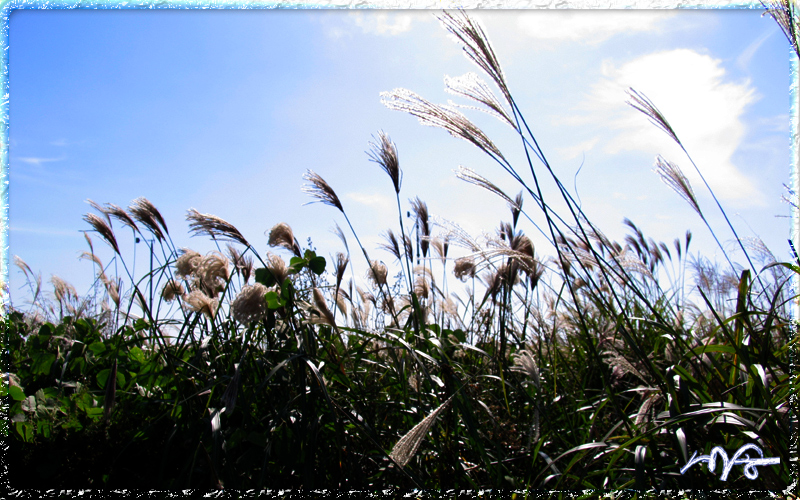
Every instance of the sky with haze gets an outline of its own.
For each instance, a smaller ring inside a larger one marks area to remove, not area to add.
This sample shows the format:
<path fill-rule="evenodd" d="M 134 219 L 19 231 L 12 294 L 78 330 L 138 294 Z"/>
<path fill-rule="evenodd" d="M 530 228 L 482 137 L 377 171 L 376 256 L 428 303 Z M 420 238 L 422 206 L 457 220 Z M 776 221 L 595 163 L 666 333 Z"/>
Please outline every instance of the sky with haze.
<path fill-rule="evenodd" d="M 368 252 L 397 271 L 393 256 L 378 247 L 387 228 L 398 232 L 398 215 L 391 180 L 365 153 L 381 129 L 397 144 L 403 176 L 401 199 L 404 211 L 410 209 L 409 198 L 420 196 L 434 216 L 457 223 L 476 238 L 511 218 L 502 199 L 454 177 L 459 165 L 473 169 L 513 197 L 522 188 L 475 146 L 382 105 L 379 93 L 405 87 L 436 103 L 469 103 L 444 91 L 443 78 L 478 71 L 429 11 L 304 10 L 202 11 L 19 10 L 11 14 L 9 28 L 9 282 L 11 302 L 20 308 L 28 295 L 23 274 L 12 262 L 16 254 L 46 281 L 54 274 L 74 284 L 81 295 L 88 292 L 93 279 L 91 262 L 77 258 L 88 248 L 81 231 L 91 229 L 81 216 L 92 210 L 85 200 L 126 206 L 144 195 L 163 213 L 176 246 L 206 252 L 215 248 L 209 239 L 188 236 L 187 208 L 219 216 L 237 227 L 263 256 L 268 250 L 266 232 L 279 221 L 288 223 L 304 247 L 308 237 L 326 258 L 345 248 L 330 230 L 338 221 L 355 250 L 354 241 L 339 211 L 312 201 L 301 189 L 305 170 L 316 171 L 335 189 Z M 696 213 L 652 171 L 657 154 L 678 164 L 692 183 L 702 209 L 734 257 L 732 237 L 686 155 L 663 133 L 625 103 L 628 86 L 646 94 L 663 112 L 716 193 L 742 238 L 761 238 L 780 261 L 789 259 L 790 206 L 780 200 L 790 179 L 790 122 L 791 48 L 774 21 L 757 9 L 727 10 L 605 11 L 480 11 L 473 14 L 485 26 L 519 107 L 554 169 L 594 221 L 610 238 L 621 241 L 628 232 L 622 221 L 627 216 L 651 238 L 670 244 L 689 229 L 695 234 L 691 249 L 721 263 L 724 259 Z M 529 168 L 513 130 L 488 114 L 462 109 L 524 173 Z M 519 223 L 542 257 L 554 253 L 529 222 Z M 114 224 L 126 261 L 132 264 L 134 243 L 128 230 Z M 112 252 L 95 233 L 90 233 L 102 262 L 111 262 Z M 137 274 L 144 270 L 144 243 L 137 244 Z M 365 269 L 362 255 L 352 252 L 357 271 Z M 539 221 L 531 198 L 523 206 Z"/>

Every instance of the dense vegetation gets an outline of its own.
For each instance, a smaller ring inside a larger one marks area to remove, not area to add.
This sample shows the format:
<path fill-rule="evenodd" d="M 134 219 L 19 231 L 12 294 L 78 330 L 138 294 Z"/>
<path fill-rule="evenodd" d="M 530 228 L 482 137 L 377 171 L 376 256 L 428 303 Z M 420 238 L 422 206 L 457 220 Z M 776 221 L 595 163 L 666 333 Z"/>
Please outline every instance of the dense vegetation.
<path fill-rule="evenodd" d="M 384 103 L 474 144 L 519 181 L 522 192 L 513 198 L 473 171 L 461 170 L 460 178 L 494 192 L 510 209 L 509 218 L 488 238 L 478 240 L 454 225 L 435 225 L 423 200 L 410 200 L 419 239 L 403 223 L 400 192 L 402 177 L 395 144 L 382 132 L 371 146 L 370 158 L 388 174 L 397 197 L 399 226 L 385 234 L 385 249 L 396 257 L 397 278 L 363 247 L 337 193 L 317 173 L 307 172 L 307 193 L 342 213 L 356 243 L 339 231 L 345 249 L 328 261 L 309 245 L 302 248 L 289 225 L 278 223 L 269 232 L 269 243 L 277 254 L 254 248 L 233 225 L 217 217 L 189 210 L 190 231 L 228 245 L 206 255 L 174 247 L 163 215 L 143 197 L 127 208 L 97 203 L 84 220 L 114 251 L 115 266 L 103 265 L 86 236 L 97 272 L 95 292 L 81 298 L 69 284 L 54 278 L 52 299 L 44 295 L 40 279 L 21 259 L 16 262 L 29 279 L 33 301 L 28 311 L 10 310 L 3 318 L 6 334 L 10 486 L 14 487 L 245 488 L 425 488 L 668 489 L 705 488 L 784 490 L 790 483 L 790 398 L 797 396 L 797 378 L 789 366 L 794 340 L 789 283 L 800 262 L 778 264 L 763 244 L 736 239 L 748 265 L 714 264 L 690 253 L 690 232 L 668 245 L 648 239 L 631 220 L 625 242 L 610 241 L 591 221 L 554 174 L 519 110 L 484 32 L 467 14 L 445 14 L 440 19 L 499 91 L 500 98 L 476 75 L 447 80 L 448 89 L 493 113 L 517 134 L 528 161 L 523 170 L 511 164 L 480 129 L 454 108 L 436 105 L 405 89 L 384 94 Z M 746 478 L 737 464 L 725 483 L 704 465 L 678 472 L 694 453 L 707 454 L 718 444 L 729 453 L 752 442 L 781 464 L 759 467 L 757 480 Z M 140 280 L 129 273 L 111 221 L 150 241 L 150 271 Z M 706 220 L 691 186 L 676 164 L 659 157 L 657 167 L 664 180 Z M 680 138 L 646 95 L 630 90 L 631 103 L 680 145 Z M 555 255 L 542 257 L 521 228 L 541 230 Z M 350 258 L 370 262 L 365 282 L 354 278 Z M 543 196 L 543 183 L 555 183 L 560 213 Z M 455 245 L 467 253 L 456 259 L 448 256 Z M 122 278 L 108 273 L 122 266 Z"/>

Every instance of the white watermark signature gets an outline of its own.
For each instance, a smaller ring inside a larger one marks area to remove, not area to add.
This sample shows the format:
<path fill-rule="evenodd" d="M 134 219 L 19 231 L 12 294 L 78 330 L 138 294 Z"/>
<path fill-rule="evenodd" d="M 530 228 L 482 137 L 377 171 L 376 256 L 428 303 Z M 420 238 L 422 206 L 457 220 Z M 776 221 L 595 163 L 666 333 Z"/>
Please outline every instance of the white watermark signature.
<path fill-rule="evenodd" d="M 743 471 L 745 476 L 752 480 L 756 479 L 758 476 L 757 466 L 780 464 L 780 457 L 770 457 L 764 458 L 762 450 L 754 444 L 748 444 L 739 448 L 730 460 L 722 447 L 717 446 L 712 449 L 709 455 L 696 456 L 698 451 L 695 451 L 687 463 L 680 469 L 680 473 L 684 474 L 690 467 L 696 463 L 705 461 L 708 465 L 708 470 L 714 473 L 716 465 L 716 458 L 719 457 L 722 461 L 722 474 L 719 480 L 726 481 L 730 471 L 734 465 L 744 465 Z M 761 458 L 750 458 L 748 451 L 754 450 Z M 744 454 L 744 458 L 739 457 Z"/>

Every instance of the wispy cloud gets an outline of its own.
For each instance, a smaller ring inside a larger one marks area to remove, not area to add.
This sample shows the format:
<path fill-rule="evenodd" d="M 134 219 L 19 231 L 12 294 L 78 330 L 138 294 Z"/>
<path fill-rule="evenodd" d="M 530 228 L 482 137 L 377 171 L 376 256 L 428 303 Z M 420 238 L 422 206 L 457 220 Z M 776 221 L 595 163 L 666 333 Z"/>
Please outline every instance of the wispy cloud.
<path fill-rule="evenodd" d="M 355 11 L 351 18 L 356 26 L 360 27 L 364 33 L 374 34 L 386 36 L 394 36 L 409 31 L 412 25 L 412 16 L 401 13 L 386 11 L 382 11 L 376 14 L 370 13 L 368 16 L 361 12 Z"/>
<path fill-rule="evenodd" d="M 751 60 L 759 49 L 774 33 L 778 32 L 779 29 L 776 23 L 773 23 L 768 31 L 767 31 L 760 37 L 749 44 L 736 60 L 736 64 L 741 70 L 746 70 Z"/>
<path fill-rule="evenodd" d="M 395 204 L 395 200 L 387 196 L 380 194 L 371 194 L 359 193 L 347 193 L 345 197 L 359 204 L 365 205 L 372 208 L 381 213 L 385 213 L 392 210 L 396 210 Z"/>
<path fill-rule="evenodd" d="M 557 150 L 564 160 L 569 160 L 575 158 L 589 151 L 595 147 L 599 141 L 599 137 L 594 137 L 590 139 L 573 146 L 565 148 L 560 148 Z"/>
<path fill-rule="evenodd" d="M 669 11 L 621 11 L 613 10 L 605 11 L 601 10 L 581 11 L 574 10 L 570 11 L 544 12 L 539 15 L 528 15 L 519 17 L 518 24 L 523 33 L 536 39 L 578 41 L 589 44 L 597 44 L 619 34 L 660 30 L 664 23 L 676 14 Z"/>
<path fill-rule="evenodd" d="M 389 11 L 376 11 L 362 12 L 358 10 L 349 11 L 345 17 L 347 26 L 337 25 L 328 25 L 326 31 L 327 35 L 333 38 L 340 38 L 351 34 L 353 25 L 359 31 L 366 34 L 372 34 L 382 36 L 395 36 L 410 31 L 415 19 L 420 20 L 421 16 L 408 13 Z"/>
<path fill-rule="evenodd" d="M 40 166 L 44 163 L 55 162 L 62 161 L 66 159 L 66 157 L 53 158 L 33 157 L 18 157 L 13 160 L 36 166 Z"/>
<path fill-rule="evenodd" d="M 604 150 L 612 155 L 621 151 L 643 151 L 654 154 L 661 153 L 680 164 L 686 162 L 685 158 L 665 134 L 653 126 L 649 126 L 644 116 L 626 105 L 626 89 L 632 87 L 648 96 L 666 117 L 719 197 L 754 205 L 763 204 L 763 195 L 732 161 L 733 156 L 745 136 L 746 128 L 742 118 L 748 106 L 759 98 L 749 80 L 734 82 L 728 79 L 722 61 L 689 49 L 679 49 L 650 54 L 620 65 L 607 61 L 603 63 L 603 78 L 593 86 L 590 97 L 581 107 L 595 116 L 613 117 L 605 122 L 615 133 Z M 684 171 L 693 183 L 700 182 L 693 168 L 685 166 Z M 577 121 L 593 121 L 587 114 Z"/>
<path fill-rule="evenodd" d="M 9 231 L 13 232 L 35 234 L 50 236 L 60 236 L 75 237 L 80 236 L 80 231 L 71 231 L 60 229 L 32 227 L 9 226 Z"/>

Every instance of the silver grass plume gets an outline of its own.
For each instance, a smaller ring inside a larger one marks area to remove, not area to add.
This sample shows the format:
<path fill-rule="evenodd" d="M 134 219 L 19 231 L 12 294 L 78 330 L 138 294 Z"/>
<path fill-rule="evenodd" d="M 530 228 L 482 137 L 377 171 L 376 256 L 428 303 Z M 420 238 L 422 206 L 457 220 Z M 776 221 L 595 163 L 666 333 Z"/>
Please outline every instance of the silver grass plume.
<path fill-rule="evenodd" d="M 485 134 L 464 115 L 451 107 L 433 104 L 410 90 L 400 88 L 389 92 L 380 93 L 382 102 L 389 109 L 406 112 L 416 117 L 422 124 L 445 129 L 452 135 L 470 142 L 488 154 L 504 161 L 504 157 L 500 151 Z"/>
<path fill-rule="evenodd" d="M 160 242 L 169 233 L 164 219 L 160 213 L 150 201 L 143 197 L 139 197 L 132 202 L 128 209 L 135 219 L 147 227 L 156 237 Z"/>
<path fill-rule="evenodd" d="M 273 276 L 280 287 L 288 276 L 288 271 L 285 262 L 280 256 L 268 253 L 267 256 L 267 263 L 266 267 Z"/>
<path fill-rule="evenodd" d="M 430 228 L 429 221 L 429 214 L 427 204 L 417 197 L 415 199 L 409 200 L 412 206 L 412 209 L 415 213 L 421 234 L 420 243 L 420 247 L 423 257 L 427 257 L 427 254 L 429 246 Z"/>
<path fill-rule="evenodd" d="M 698 214 L 701 218 L 705 219 L 689 181 L 677 164 L 668 161 L 659 155 L 656 159 L 656 166 L 654 170 L 660 177 L 662 181 L 684 199 Z"/>
<path fill-rule="evenodd" d="M 251 257 L 240 253 L 238 249 L 229 243 L 227 246 L 227 250 L 234 268 L 239 272 L 246 284 L 248 282 L 253 270 L 253 261 Z"/>
<path fill-rule="evenodd" d="M 329 186 L 327 182 L 314 172 L 309 169 L 302 177 L 311 184 L 303 185 L 302 191 L 311 196 L 317 199 L 324 204 L 337 208 L 340 212 L 344 213 L 343 207 L 338 197 L 333 189 Z"/>
<path fill-rule="evenodd" d="M 169 279 L 162 290 L 162 297 L 166 302 L 170 302 L 174 300 L 176 296 L 180 296 L 184 295 L 185 291 L 181 283 L 173 279 Z"/>
<path fill-rule="evenodd" d="M 541 383 L 538 366 L 532 354 L 527 348 L 517 353 L 512 355 L 515 364 L 509 370 L 526 374 L 533 382 L 537 388 L 541 388 Z"/>
<path fill-rule="evenodd" d="M 103 212 L 108 216 L 112 216 L 121 222 L 125 225 L 137 232 L 140 232 L 138 227 L 135 222 L 124 209 L 114 204 L 110 203 L 106 203 Z"/>
<path fill-rule="evenodd" d="M 504 106 L 497 98 L 486 83 L 473 73 L 469 73 L 455 78 L 447 76 L 445 78 L 446 91 L 458 95 L 469 98 L 483 104 L 487 108 L 481 108 L 469 106 L 458 106 L 475 109 L 486 112 L 491 115 L 508 124 L 517 131 L 517 128 Z"/>
<path fill-rule="evenodd" d="M 267 305 L 265 297 L 268 291 L 267 287 L 260 283 L 255 283 L 252 285 L 245 285 L 234 300 L 231 306 L 234 318 L 240 323 L 245 324 L 259 320 L 266 316 L 267 310 Z"/>
<path fill-rule="evenodd" d="M 312 320 L 313 323 L 329 325 L 335 327 L 335 321 L 334 316 L 327 305 L 322 291 L 318 288 L 314 288 L 312 294 L 314 308 L 319 314 L 319 318 Z"/>
<path fill-rule="evenodd" d="M 672 138 L 677 144 L 682 145 L 673 129 L 664 116 L 652 102 L 642 93 L 638 92 L 631 87 L 627 92 L 630 98 L 627 103 L 635 109 L 639 111 L 649 118 L 651 122 Z"/>
<path fill-rule="evenodd" d="M 77 299 L 78 295 L 74 286 L 57 276 L 53 275 L 50 280 L 54 290 L 54 295 L 57 301 L 61 302 L 72 299 Z"/>
<path fill-rule="evenodd" d="M 205 233 L 215 239 L 231 241 L 237 242 L 249 247 L 250 245 L 240 232 L 233 225 L 222 219 L 216 216 L 208 214 L 203 214 L 192 208 L 187 211 L 186 220 L 189 222 L 190 232 L 195 233 L 191 236 L 196 236 Z"/>
<path fill-rule="evenodd" d="M 765 14 L 769 15 L 775 20 L 790 43 L 796 54 L 800 57 L 800 46 L 798 46 L 798 40 L 800 37 L 800 16 L 798 16 L 796 0 L 770 0 L 760 2 L 766 10 Z"/>
<path fill-rule="evenodd" d="M 339 289 L 346 269 L 349 262 L 349 257 L 341 252 L 337 252 L 335 262 L 336 260 L 336 288 Z"/>
<path fill-rule="evenodd" d="M 513 101 L 502 70 L 488 38 L 480 25 L 463 11 L 459 11 L 458 16 L 445 12 L 441 17 L 437 17 L 443 25 L 453 36 L 456 41 L 462 43 L 465 56 L 480 67 L 495 83 L 501 91 L 509 104 L 513 106 Z"/>
<path fill-rule="evenodd" d="M 291 227 L 286 223 L 281 222 L 275 225 L 270 231 L 268 244 L 272 247 L 280 246 L 292 252 L 296 256 L 301 257 L 301 250 L 298 241 L 294 236 Z"/>
<path fill-rule="evenodd" d="M 452 395 L 443 403 L 430 414 L 415 426 L 396 443 L 389 456 L 394 462 L 403 467 L 407 464 L 414 455 L 430 429 L 438 417 L 453 400 L 454 395 Z"/>
<path fill-rule="evenodd" d="M 466 278 L 470 277 L 474 277 L 477 270 L 477 268 L 474 262 L 471 258 L 463 257 L 456 260 L 454 267 L 453 272 L 457 279 L 461 280 L 463 282 Z"/>
<path fill-rule="evenodd" d="M 331 230 L 331 232 L 339 238 L 342 242 L 348 254 L 349 254 L 349 246 L 348 246 L 346 238 L 341 228 L 338 224 L 339 223 L 334 222 L 336 228 Z"/>
<path fill-rule="evenodd" d="M 458 170 L 454 170 L 457 178 L 487 190 L 501 198 L 513 207 L 517 206 L 516 202 L 513 200 L 498 187 L 488 180 L 478 174 L 473 170 L 459 165 Z"/>
<path fill-rule="evenodd" d="M 402 258 L 402 253 L 400 249 L 400 244 L 397 237 L 391 229 L 388 229 L 387 232 L 381 235 L 386 241 L 386 243 L 380 243 L 378 247 L 385 249 L 399 260 Z"/>
<path fill-rule="evenodd" d="M 391 140 L 383 131 L 379 131 L 378 143 L 374 143 L 370 142 L 371 150 L 367 152 L 370 160 L 378 164 L 391 178 L 395 192 L 399 194 L 402 182 L 402 171 L 400 170 L 397 149 L 395 144 Z"/>
<path fill-rule="evenodd" d="M 176 276 L 180 277 L 187 278 L 194 274 L 200 265 L 203 259 L 202 255 L 195 251 L 184 248 L 181 256 L 177 259 L 175 264 L 176 272 Z"/>
<path fill-rule="evenodd" d="M 92 213 L 88 213 L 84 215 L 83 219 L 93 227 L 94 231 L 98 232 L 103 239 L 111 246 L 115 253 L 120 254 L 119 248 L 114 233 L 106 219 L 100 217 Z"/>

